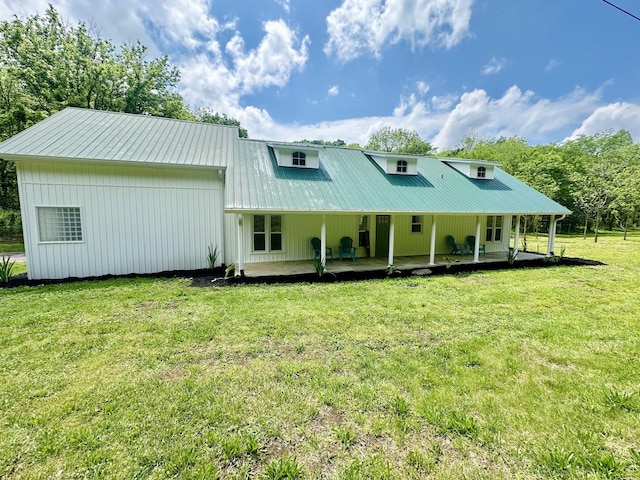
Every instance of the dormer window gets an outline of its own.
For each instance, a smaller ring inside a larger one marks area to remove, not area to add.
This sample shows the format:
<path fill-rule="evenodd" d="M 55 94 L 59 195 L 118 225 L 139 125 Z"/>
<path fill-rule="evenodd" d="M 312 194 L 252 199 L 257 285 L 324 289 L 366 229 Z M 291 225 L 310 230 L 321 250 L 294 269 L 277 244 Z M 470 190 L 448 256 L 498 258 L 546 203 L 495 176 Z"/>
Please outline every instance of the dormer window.
<path fill-rule="evenodd" d="M 396 168 L 396 172 L 401 173 L 407 173 L 407 161 L 405 160 L 398 160 L 397 163 Z"/>
<path fill-rule="evenodd" d="M 303 152 L 297 151 L 292 153 L 292 161 L 293 165 L 298 166 L 306 166 L 306 154 Z"/>
<path fill-rule="evenodd" d="M 478 166 L 480 167 L 477 167 L 477 178 L 486 178 L 486 167 L 482 166 Z"/>

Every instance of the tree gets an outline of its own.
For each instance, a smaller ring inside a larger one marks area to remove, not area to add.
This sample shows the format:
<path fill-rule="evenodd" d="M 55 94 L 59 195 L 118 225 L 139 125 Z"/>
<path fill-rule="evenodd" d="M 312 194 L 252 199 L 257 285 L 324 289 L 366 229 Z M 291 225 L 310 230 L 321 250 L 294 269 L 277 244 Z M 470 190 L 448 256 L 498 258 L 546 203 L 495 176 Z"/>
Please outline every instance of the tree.
<path fill-rule="evenodd" d="M 237 126 L 239 129 L 239 138 L 248 138 L 248 131 L 244 128 L 242 128 L 240 122 L 237 120 L 224 114 L 221 115 L 208 109 L 202 108 L 193 112 L 196 121 L 215 124 L 224 125 Z"/>
<path fill-rule="evenodd" d="M 435 152 L 431 144 L 421 139 L 416 131 L 401 128 L 395 129 L 387 126 L 375 131 L 370 135 L 368 143 L 364 149 L 379 151 L 406 154 L 428 155 Z"/>

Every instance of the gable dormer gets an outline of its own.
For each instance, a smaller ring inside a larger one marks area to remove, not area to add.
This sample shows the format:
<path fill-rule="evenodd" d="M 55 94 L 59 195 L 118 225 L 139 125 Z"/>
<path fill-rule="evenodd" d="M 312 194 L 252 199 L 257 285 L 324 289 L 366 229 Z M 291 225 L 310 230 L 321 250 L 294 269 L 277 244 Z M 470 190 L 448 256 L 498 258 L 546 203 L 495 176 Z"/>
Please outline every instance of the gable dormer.
<path fill-rule="evenodd" d="M 374 162 L 386 173 L 392 175 L 417 175 L 417 157 L 405 155 L 388 153 L 374 152 L 365 152 L 365 154 L 370 160 Z"/>
<path fill-rule="evenodd" d="M 494 168 L 499 165 L 498 163 L 479 160 L 455 159 L 442 159 L 446 164 L 460 172 L 469 178 L 483 180 L 492 180 L 494 177 Z"/>
<path fill-rule="evenodd" d="M 305 169 L 319 169 L 319 152 L 323 147 L 318 147 L 310 145 L 278 144 L 269 144 L 275 155 L 278 166 Z"/>

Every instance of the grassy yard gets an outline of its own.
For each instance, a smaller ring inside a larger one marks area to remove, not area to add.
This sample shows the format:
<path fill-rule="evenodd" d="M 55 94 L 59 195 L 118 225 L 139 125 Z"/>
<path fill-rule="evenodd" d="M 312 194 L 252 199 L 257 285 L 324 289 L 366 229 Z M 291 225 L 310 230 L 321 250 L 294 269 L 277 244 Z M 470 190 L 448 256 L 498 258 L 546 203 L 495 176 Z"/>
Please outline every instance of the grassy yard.
<path fill-rule="evenodd" d="M 606 266 L 520 269 L 425 278 L 410 278 L 330 284 L 260 285 L 197 289 L 184 279 L 123 279 L 28 288 L 0 289 L 0 478 L 305 478 L 380 479 L 435 478 L 439 479 L 640 478 L 640 235 L 623 242 L 620 236 L 604 234 L 598 242 L 558 236 L 557 249 L 566 244 L 566 254 L 605 261 Z"/>

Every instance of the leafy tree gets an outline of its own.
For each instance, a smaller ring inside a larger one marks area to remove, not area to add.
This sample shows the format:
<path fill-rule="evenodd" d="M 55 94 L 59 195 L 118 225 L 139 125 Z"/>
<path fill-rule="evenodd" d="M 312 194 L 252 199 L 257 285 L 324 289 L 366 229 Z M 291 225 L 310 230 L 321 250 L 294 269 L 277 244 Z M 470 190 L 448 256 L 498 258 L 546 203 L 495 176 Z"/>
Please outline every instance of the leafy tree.
<path fill-rule="evenodd" d="M 379 151 L 406 154 L 428 155 L 434 153 L 434 149 L 431 144 L 421 139 L 416 131 L 401 128 L 393 129 L 389 125 L 373 132 L 370 136 L 367 144 L 364 149 Z"/>
<path fill-rule="evenodd" d="M 242 128 L 240 122 L 237 120 L 224 114 L 221 115 L 218 113 L 208 109 L 201 108 L 193 112 L 195 119 L 200 122 L 224 125 L 237 126 L 239 129 L 239 138 L 248 138 L 248 131 L 244 128 Z"/>
<path fill-rule="evenodd" d="M 334 141 L 316 140 L 309 140 L 303 139 L 305 140 L 296 141 L 293 143 L 308 144 L 314 145 L 329 146 L 344 147 L 347 145 L 346 144 L 343 140 L 339 139 Z"/>

